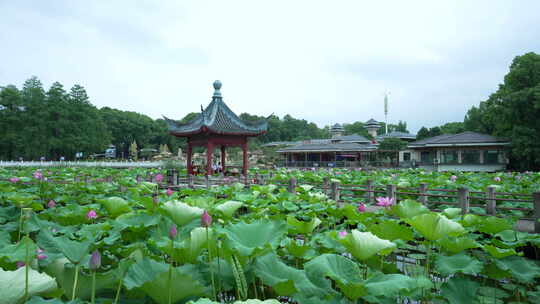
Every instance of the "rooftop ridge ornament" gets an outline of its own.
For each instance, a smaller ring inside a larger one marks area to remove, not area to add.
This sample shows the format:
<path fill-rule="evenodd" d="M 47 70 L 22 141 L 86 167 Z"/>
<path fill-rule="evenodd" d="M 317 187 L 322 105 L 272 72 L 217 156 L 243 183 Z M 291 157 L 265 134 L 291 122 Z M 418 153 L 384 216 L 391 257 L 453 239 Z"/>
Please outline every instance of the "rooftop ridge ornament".
<path fill-rule="evenodd" d="M 213 97 L 217 97 L 221 98 L 222 96 L 220 90 L 222 86 L 222 84 L 219 80 L 215 80 L 213 84 L 214 90 L 214 92 Z"/>

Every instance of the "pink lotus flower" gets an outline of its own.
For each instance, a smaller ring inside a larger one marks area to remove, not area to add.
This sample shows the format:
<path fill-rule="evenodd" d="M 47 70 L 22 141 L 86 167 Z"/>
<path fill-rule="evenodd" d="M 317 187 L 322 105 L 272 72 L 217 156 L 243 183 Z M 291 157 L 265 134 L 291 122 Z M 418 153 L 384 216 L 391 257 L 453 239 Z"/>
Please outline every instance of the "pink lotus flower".
<path fill-rule="evenodd" d="M 174 193 L 174 191 L 169 188 L 166 192 L 167 196 L 172 196 Z"/>
<path fill-rule="evenodd" d="M 359 203 L 357 209 L 358 212 L 362 213 L 366 211 L 366 207 L 363 203 Z"/>
<path fill-rule="evenodd" d="M 169 237 L 172 241 L 173 240 L 176 238 L 177 234 L 178 233 L 177 228 L 175 224 L 173 224 L 170 229 L 169 232 Z"/>
<path fill-rule="evenodd" d="M 13 177 L 8 180 L 12 183 L 16 183 L 20 181 L 21 180 L 17 177 Z"/>
<path fill-rule="evenodd" d="M 36 250 L 37 254 L 37 259 L 40 260 L 46 259 L 48 256 L 45 254 L 42 253 L 45 251 L 39 248 Z"/>
<path fill-rule="evenodd" d="M 161 174 L 157 174 L 155 177 L 155 179 L 157 183 L 161 183 L 163 180 L 164 176 Z"/>
<path fill-rule="evenodd" d="M 101 267 L 101 255 L 99 251 L 97 250 L 95 250 L 91 255 L 91 257 L 89 263 L 89 268 L 92 270 L 96 270 Z"/>
<path fill-rule="evenodd" d="M 97 214 L 96 211 L 92 210 L 88 211 L 87 215 L 86 215 L 88 219 L 95 219 L 97 218 Z"/>
<path fill-rule="evenodd" d="M 201 224 L 203 227 L 207 227 L 211 226 L 212 222 L 212 218 L 206 210 L 205 210 L 202 215 L 201 218 Z"/>
<path fill-rule="evenodd" d="M 345 238 L 347 236 L 348 232 L 344 230 L 343 231 L 339 231 L 338 236 L 340 238 Z"/>
<path fill-rule="evenodd" d="M 26 265 L 25 262 L 20 261 L 19 260 L 16 264 L 17 269 L 24 267 Z"/>
<path fill-rule="evenodd" d="M 38 170 L 39 171 L 36 171 L 33 173 L 33 177 L 37 179 L 43 179 L 43 176 L 42 172 Z"/>
<path fill-rule="evenodd" d="M 452 175 L 450 178 L 451 181 L 454 182 L 456 181 L 458 177 L 456 175 Z"/>
<path fill-rule="evenodd" d="M 500 182 L 501 180 L 502 179 L 498 176 L 495 176 L 493 180 L 496 182 Z"/>
<path fill-rule="evenodd" d="M 387 207 L 392 205 L 395 203 L 395 199 L 394 198 L 384 197 L 378 197 L 376 198 L 377 202 L 376 205 L 378 206 Z"/>
<path fill-rule="evenodd" d="M 56 206 L 56 202 L 54 200 L 50 200 L 47 205 L 49 209 L 50 208 L 54 208 Z"/>

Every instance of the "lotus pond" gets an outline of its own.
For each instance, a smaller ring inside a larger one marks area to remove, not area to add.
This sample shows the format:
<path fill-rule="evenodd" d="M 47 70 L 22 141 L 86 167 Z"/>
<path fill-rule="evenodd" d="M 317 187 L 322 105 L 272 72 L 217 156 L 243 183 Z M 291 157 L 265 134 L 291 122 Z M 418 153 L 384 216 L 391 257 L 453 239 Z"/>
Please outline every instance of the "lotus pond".
<path fill-rule="evenodd" d="M 459 174 L 453 182 L 450 173 L 424 173 L 408 171 L 365 172 L 356 171 L 306 172 L 279 170 L 267 185 L 252 185 L 248 187 L 238 184 L 201 189 L 159 187 L 156 183 L 136 182 L 136 176 L 160 170 L 136 169 L 129 170 L 61 168 L 41 171 L 29 169 L 0 169 L 0 302 L 8 304 L 29 303 L 307 303 L 540 303 L 539 235 L 513 231 L 513 219 L 460 213 L 458 208 L 447 208 L 441 212 L 432 212 L 416 201 L 407 199 L 373 212 L 367 212 L 353 202 L 340 206 L 311 185 L 328 175 L 343 182 L 360 184 L 369 177 L 380 183 L 385 179 L 412 184 L 428 181 L 439 187 L 453 187 L 448 181 L 481 188 L 496 183 L 505 191 L 535 192 L 540 178 L 539 174 Z M 300 182 L 294 194 L 276 184 L 294 175 Z M 82 175 L 100 178 L 113 177 L 109 182 L 86 183 L 74 178 Z"/>

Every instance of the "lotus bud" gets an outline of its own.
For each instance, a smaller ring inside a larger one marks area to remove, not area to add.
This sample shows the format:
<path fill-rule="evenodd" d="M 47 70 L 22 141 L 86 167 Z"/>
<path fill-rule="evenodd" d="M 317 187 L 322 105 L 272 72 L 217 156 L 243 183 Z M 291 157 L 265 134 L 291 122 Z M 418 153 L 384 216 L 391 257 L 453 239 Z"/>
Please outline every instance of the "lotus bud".
<path fill-rule="evenodd" d="M 54 200 L 50 200 L 47 205 L 49 209 L 50 208 L 54 208 L 56 206 L 56 202 Z"/>
<path fill-rule="evenodd" d="M 345 231 L 339 231 L 338 235 L 340 239 L 341 238 L 345 238 L 347 236 L 348 232 L 344 230 Z"/>
<path fill-rule="evenodd" d="M 452 175 L 450 178 L 451 181 L 454 182 L 456 181 L 458 177 L 456 175 Z"/>
<path fill-rule="evenodd" d="M 162 174 L 157 174 L 155 177 L 155 179 L 157 183 L 161 183 L 162 182 L 164 177 L 163 176 Z"/>
<path fill-rule="evenodd" d="M 12 183 L 16 183 L 20 181 L 21 180 L 17 177 L 13 177 L 8 180 Z"/>
<path fill-rule="evenodd" d="M 99 251 L 97 250 L 95 250 L 91 255 L 91 257 L 89 263 L 89 268 L 92 270 L 96 270 L 101 267 L 101 255 Z"/>
<path fill-rule="evenodd" d="M 37 255 L 37 259 L 40 260 L 46 259 L 48 256 L 42 252 L 44 252 L 45 251 L 39 248 L 36 251 Z"/>
<path fill-rule="evenodd" d="M 38 170 L 39 171 L 35 171 L 33 174 L 33 177 L 36 179 L 42 179 L 43 177 L 43 176 L 42 172 Z"/>
<path fill-rule="evenodd" d="M 166 192 L 167 196 L 172 196 L 174 193 L 174 191 L 169 188 Z"/>
<path fill-rule="evenodd" d="M 212 218 L 206 210 L 205 210 L 202 215 L 201 218 L 201 224 L 203 227 L 207 227 L 211 226 L 212 220 Z"/>
<path fill-rule="evenodd" d="M 16 264 L 17 269 L 24 267 L 26 265 L 25 262 L 20 261 L 19 260 Z"/>
<path fill-rule="evenodd" d="M 170 229 L 169 232 L 169 237 L 172 241 L 173 240 L 176 238 L 178 231 L 177 233 L 177 228 L 175 224 L 173 224 Z"/>
<path fill-rule="evenodd" d="M 494 179 L 495 182 L 501 182 L 501 178 L 499 176 L 495 176 Z"/>
<path fill-rule="evenodd" d="M 97 214 L 96 211 L 92 210 L 90 210 L 89 212 L 88 210 L 87 217 L 88 219 L 93 220 L 91 219 L 95 219 L 97 218 Z"/>
<path fill-rule="evenodd" d="M 362 203 L 360 203 L 357 208 L 357 211 L 361 213 L 365 212 L 366 210 L 366 206 Z"/>

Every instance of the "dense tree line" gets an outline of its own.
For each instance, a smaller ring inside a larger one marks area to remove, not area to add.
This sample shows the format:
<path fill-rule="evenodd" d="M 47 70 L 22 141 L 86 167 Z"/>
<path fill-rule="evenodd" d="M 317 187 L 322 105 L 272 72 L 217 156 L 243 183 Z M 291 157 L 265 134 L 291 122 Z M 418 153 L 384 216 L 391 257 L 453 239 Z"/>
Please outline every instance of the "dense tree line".
<path fill-rule="evenodd" d="M 445 134 L 454 134 L 466 131 L 473 131 L 509 139 L 511 143 L 509 149 L 512 169 L 525 170 L 540 170 L 540 55 L 532 52 L 515 57 L 510 66 L 509 72 L 505 75 L 503 83 L 499 87 L 497 91 L 490 95 L 488 99 L 469 109 L 462 122 L 454 122 L 431 128 L 422 127 L 418 133 L 418 139 Z"/>

